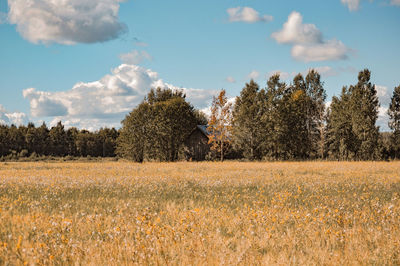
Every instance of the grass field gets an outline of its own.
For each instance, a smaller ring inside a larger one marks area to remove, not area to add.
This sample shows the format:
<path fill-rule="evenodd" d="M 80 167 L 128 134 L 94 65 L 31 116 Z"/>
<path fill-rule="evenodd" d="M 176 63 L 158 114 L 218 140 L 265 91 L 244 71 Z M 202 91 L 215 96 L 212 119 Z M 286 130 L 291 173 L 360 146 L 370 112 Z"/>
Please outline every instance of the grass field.
<path fill-rule="evenodd" d="M 400 162 L 371 162 L 349 163 L 345 162 L 307 163 L 157 163 L 135 164 L 126 162 L 64 163 L 41 163 L 0 163 L 0 264 L 83 264 L 102 265 L 141 264 L 161 265 L 200 264 L 227 264 L 231 265 L 264 264 L 351 264 L 400 265 Z"/>

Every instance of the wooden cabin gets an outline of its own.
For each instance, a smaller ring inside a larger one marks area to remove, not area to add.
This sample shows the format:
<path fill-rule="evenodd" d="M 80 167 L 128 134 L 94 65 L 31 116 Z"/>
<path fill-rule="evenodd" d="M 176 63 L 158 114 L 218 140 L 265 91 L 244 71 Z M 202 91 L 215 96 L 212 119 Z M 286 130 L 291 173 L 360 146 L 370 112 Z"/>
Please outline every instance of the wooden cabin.
<path fill-rule="evenodd" d="M 210 151 L 210 146 L 208 143 L 209 137 L 208 137 L 210 133 L 207 130 L 208 125 L 197 125 L 196 127 L 188 137 L 185 142 L 185 154 L 186 160 L 198 161 L 202 161 L 205 160 L 207 155 Z"/>

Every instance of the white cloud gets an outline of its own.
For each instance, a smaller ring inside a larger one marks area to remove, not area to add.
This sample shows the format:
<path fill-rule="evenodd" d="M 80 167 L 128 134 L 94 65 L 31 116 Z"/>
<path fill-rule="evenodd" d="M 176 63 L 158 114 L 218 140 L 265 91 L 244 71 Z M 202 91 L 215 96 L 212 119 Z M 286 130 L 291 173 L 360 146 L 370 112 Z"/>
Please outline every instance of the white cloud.
<path fill-rule="evenodd" d="M 389 91 L 387 87 L 385 86 L 376 85 L 375 87 L 377 92 L 377 95 L 379 99 L 380 105 L 388 107 L 390 104 L 392 95 L 392 91 Z"/>
<path fill-rule="evenodd" d="M 261 21 L 265 22 L 269 22 L 273 20 L 273 16 L 267 15 L 260 16 L 259 12 L 250 7 L 234 7 L 236 8 L 231 8 L 227 9 L 227 12 L 229 16 L 229 21 L 232 22 L 243 22 L 250 23 L 261 22 Z"/>
<path fill-rule="evenodd" d="M 341 0 L 342 4 L 346 5 L 350 11 L 355 11 L 359 10 L 360 6 L 361 0 Z M 400 0 L 390 0 L 390 5 L 400 6 Z M 373 0 L 369 0 L 369 2 L 373 2 Z M 383 1 L 386 2 L 387 2 L 387 0 Z"/>
<path fill-rule="evenodd" d="M 209 105 L 215 92 L 210 90 L 186 88 L 180 88 L 164 82 L 163 80 L 159 78 L 157 73 L 151 70 L 135 65 L 123 64 L 112 70 L 111 74 L 105 76 L 98 81 L 86 83 L 81 82 L 74 85 L 71 90 L 60 92 L 45 92 L 30 88 L 23 91 L 24 97 L 30 100 L 31 114 L 36 117 L 53 117 L 53 123 L 61 121 L 67 126 L 76 126 L 80 128 L 93 129 L 101 127 L 119 127 L 121 119 L 142 101 L 151 88 L 162 87 L 168 87 L 174 90 L 180 89 L 186 93 L 188 101 L 192 103 L 195 107 L 203 108 Z"/>
<path fill-rule="evenodd" d="M 259 78 L 260 74 L 258 71 L 254 70 L 248 74 L 247 77 L 248 79 L 252 79 L 255 80 Z"/>
<path fill-rule="evenodd" d="M 10 125 L 13 124 L 19 126 L 19 125 L 23 125 L 28 123 L 28 119 L 25 113 L 17 112 L 9 113 L 0 103 L 0 124 L 6 125 Z"/>
<path fill-rule="evenodd" d="M 282 30 L 277 32 L 272 33 L 271 37 L 275 39 L 278 43 L 285 44 L 289 44 L 293 45 L 291 52 L 293 58 L 297 60 L 306 62 L 335 60 L 346 59 L 350 50 L 340 41 L 334 39 L 330 40 L 324 40 L 323 35 L 317 27 L 313 24 L 303 24 L 303 19 L 300 13 L 294 11 L 289 15 L 288 20 L 283 26 Z"/>
<path fill-rule="evenodd" d="M 149 54 L 145 51 L 140 51 L 134 50 L 129 53 L 121 54 L 119 57 L 122 62 L 126 64 L 130 64 L 135 65 L 139 64 L 145 60 L 152 60 L 152 58 L 150 54 Z"/>
<path fill-rule="evenodd" d="M 392 94 L 393 92 L 386 87 L 387 86 L 375 85 L 376 90 L 380 105 L 378 116 L 377 125 L 380 126 L 381 130 L 385 131 L 389 131 L 388 123 L 389 119 L 389 117 L 387 113 L 391 100 Z"/>
<path fill-rule="evenodd" d="M 342 4 L 346 5 L 350 11 L 355 11 L 359 9 L 360 1 L 361 0 L 341 0 Z"/>
<path fill-rule="evenodd" d="M 378 113 L 377 126 L 381 127 L 380 128 L 380 131 L 388 131 L 390 130 L 388 125 L 389 119 L 389 117 L 387 113 L 388 109 L 388 107 L 381 106 L 380 108 L 379 106 Z"/>
<path fill-rule="evenodd" d="M 46 44 L 51 43 L 69 44 L 82 43 L 91 43 L 107 41 L 118 37 L 126 30 L 126 26 L 119 21 L 118 16 L 119 7 L 121 0 L 98 0 L 94 1 L 90 0 L 8 0 L 9 10 L 9 23 L 17 25 L 17 30 L 24 38 L 33 43 L 42 43 Z"/>
<path fill-rule="evenodd" d="M 271 36 L 279 43 L 286 44 L 300 44 L 321 43 L 322 41 L 322 34 L 317 27 L 313 24 L 303 24 L 303 19 L 301 14 L 295 11 L 289 15 L 288 20 L 283 26 L 282 30 L 278 32 L 274 32 Z"/>
<path fill-rule="evenodd" d="M 349 50 L 341 41 L 334 40 L 330 40 L 322 43 L 304 44 L 298 44 L 293 46 L 291 52 L 292 56 L 297 60 L 305 62 L 320 61 L 325 61 L 336 60 L 347 59 Z"/>
<path fill-rule="evenodd" d="M 227 76 L 229 77 L 226 77 L 225 81 L 227 81 L 229 83 L 234 83 L 237 81 L 231 76 Z"/>

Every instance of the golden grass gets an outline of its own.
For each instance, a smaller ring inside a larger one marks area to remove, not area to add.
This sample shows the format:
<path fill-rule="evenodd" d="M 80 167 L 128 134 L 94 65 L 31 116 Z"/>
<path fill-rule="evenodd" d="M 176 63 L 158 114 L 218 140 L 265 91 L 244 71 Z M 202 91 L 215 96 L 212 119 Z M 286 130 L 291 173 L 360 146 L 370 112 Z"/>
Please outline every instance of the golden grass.
<path fill-rule="evenodd" d="M 155 163 L 137 164 L 125 162 L 87 163 L 0 163 L 0 264 L 55 264 L 110 265 L 139 264 L 172 265 L 191 264 L 227 264 L 231 265 L 266 264 L 330 265 L 341 264 L 400 264 L 400 162 L 371 162 L 349 163 L 344 162 L 270 163 Z"/>

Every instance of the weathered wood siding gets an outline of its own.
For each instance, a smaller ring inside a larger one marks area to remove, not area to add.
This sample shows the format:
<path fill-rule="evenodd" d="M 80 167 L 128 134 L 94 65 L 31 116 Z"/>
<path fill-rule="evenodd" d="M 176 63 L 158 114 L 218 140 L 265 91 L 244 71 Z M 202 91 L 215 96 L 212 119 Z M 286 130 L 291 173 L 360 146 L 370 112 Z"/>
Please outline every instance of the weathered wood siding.
<path fill-rule="evenodd" d="M 205 160 L 206 156 L 209 152 L 210 151 L 210 147 L 208 143 L 208 137 L 206 137 L 197 127 L 188 138 L 185 143 L 185 151 L 186 159 L 189 160 L 197 161 L 201 161 Z"/>

